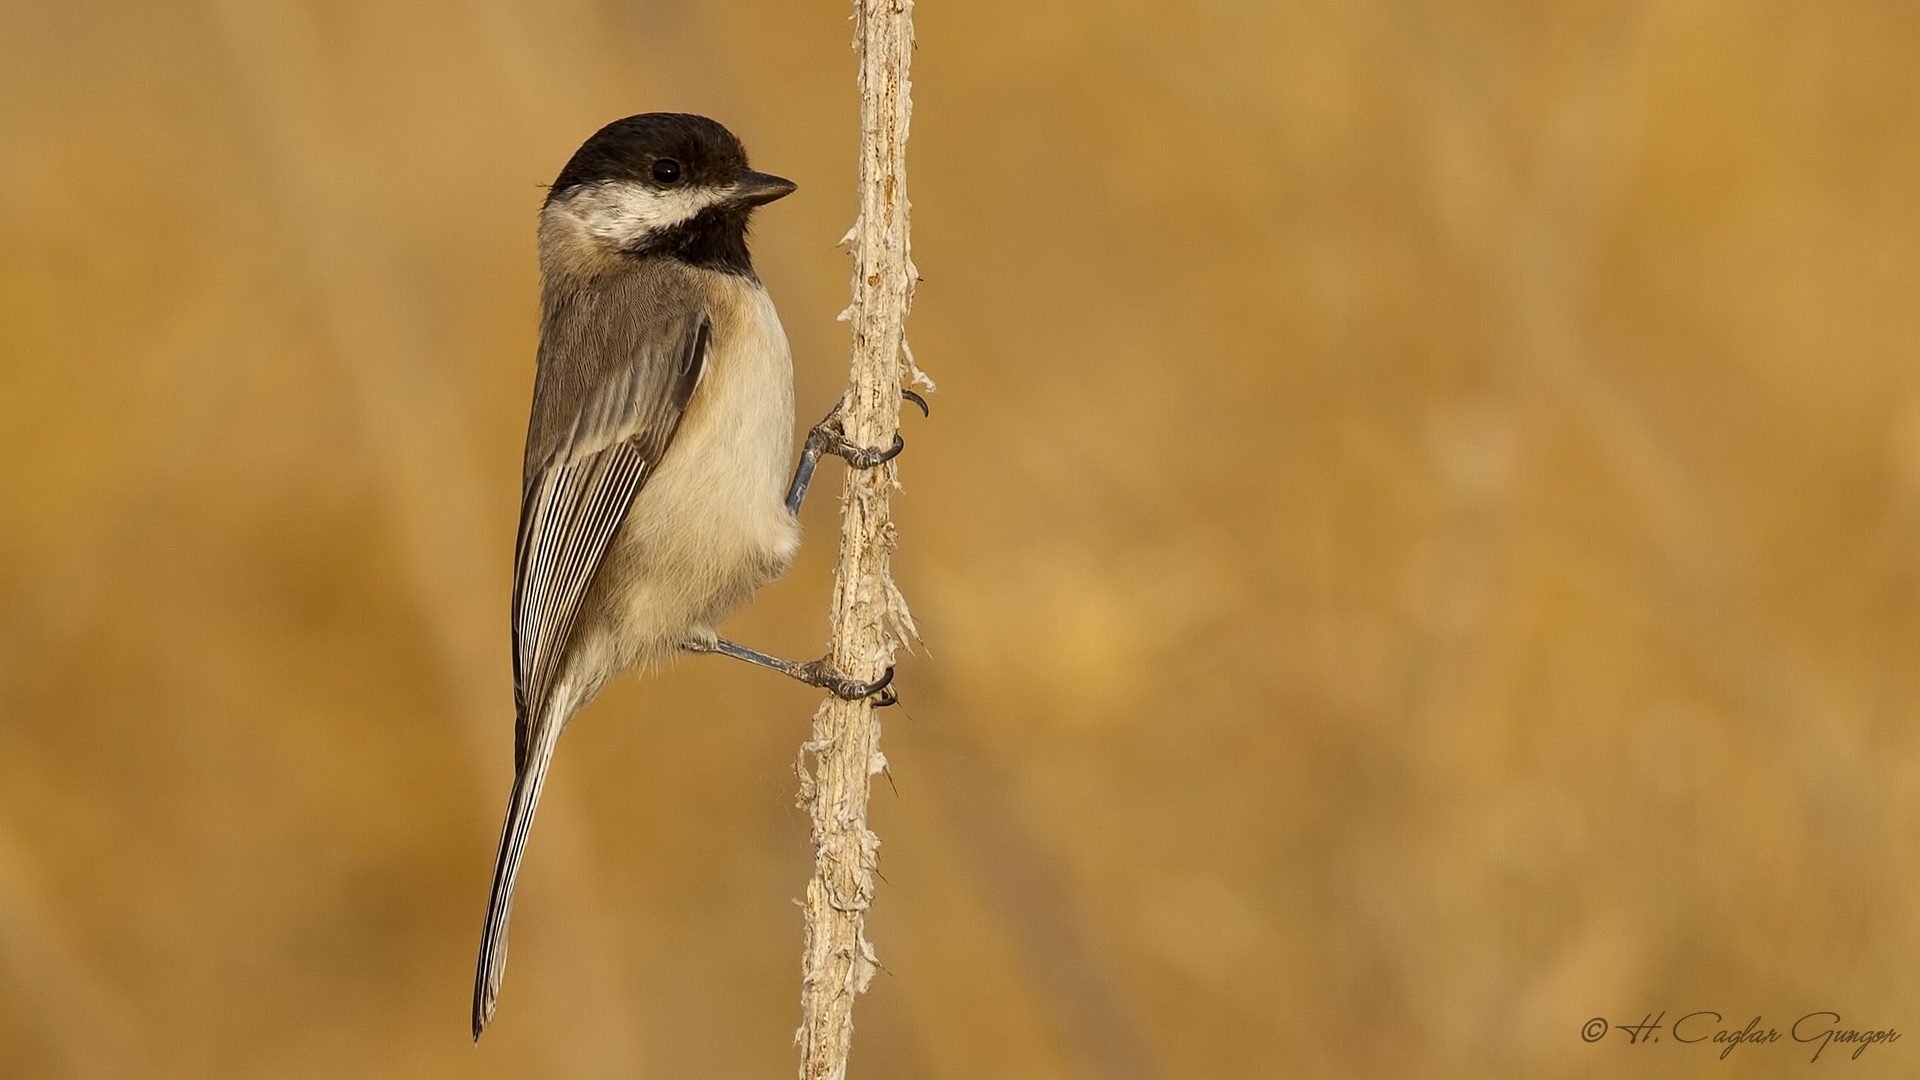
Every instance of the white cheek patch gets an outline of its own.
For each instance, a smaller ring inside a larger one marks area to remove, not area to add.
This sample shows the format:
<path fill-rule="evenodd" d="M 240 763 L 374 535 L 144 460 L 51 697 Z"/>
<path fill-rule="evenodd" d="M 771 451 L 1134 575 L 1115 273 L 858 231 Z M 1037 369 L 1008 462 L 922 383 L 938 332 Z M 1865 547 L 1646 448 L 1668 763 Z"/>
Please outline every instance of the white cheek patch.
<path fill-rule="evenodd" d="M 610 181 L 585 188 L 567 198 L 563 210 L 594 236 L 622 247 L 639 240 L 648 234 L 681 224 L 726 198 L 728 192 L 722 189 L 687 187 L 659 190 L 630 181 Z"/>

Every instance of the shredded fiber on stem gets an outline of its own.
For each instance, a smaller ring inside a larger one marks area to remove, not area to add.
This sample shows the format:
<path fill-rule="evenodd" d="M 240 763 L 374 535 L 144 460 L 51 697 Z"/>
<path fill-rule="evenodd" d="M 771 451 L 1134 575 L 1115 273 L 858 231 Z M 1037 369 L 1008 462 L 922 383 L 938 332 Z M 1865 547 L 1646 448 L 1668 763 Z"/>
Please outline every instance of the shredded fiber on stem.
<path fill-rule="evenodd" d="M 899 424 L 903 375 L 931 389 L 908 350 L 903 329 L 917 277 L 910 253 L 905 157 L 910 114 L 911 0 L 854 0 L 861 120 L 858 217 L 846 240 L 852 259 L 852 299 L 845 314 L 852 331 L 850 380 L 841 413 L 844 432 L 857 446 L 890 446 Z M 814 716 L 812 734 L 799 755 L 800 802 L 809 812 L 816 863 L 804 899 L 802 1023 L 798 1031 L 801 1080 L 842 1080 L 851 1046 L 853 1001 L 866 988 L 879 964 L 862 928 L 872 895 L 879 840 L 866 826 L 870 779 L 887 765 L 878 745 L 881 728 L 872 703 L 827 697 Z M 914 633 L 911 616 L 889 573 L 896 537 L 890 514 L 890 496 L 897 487 L 896 462 L 876 469 L 849 469 L 843 496 L 840 543 L 830 620 L 832 662 L 836 669 L 862 681 L 879 677 Z"/>

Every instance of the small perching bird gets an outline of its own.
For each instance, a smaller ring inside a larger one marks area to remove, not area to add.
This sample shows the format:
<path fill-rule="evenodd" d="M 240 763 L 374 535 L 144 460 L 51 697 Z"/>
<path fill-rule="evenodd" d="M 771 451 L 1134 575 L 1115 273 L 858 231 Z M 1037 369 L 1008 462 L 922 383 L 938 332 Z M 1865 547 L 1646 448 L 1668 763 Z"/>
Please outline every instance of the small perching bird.
<path fill-rule="evenodd" d="M 875 467 L 900 452 L 852 446 L 832 415 L 812 430 L 789 485 L 794 416 L 790 351 L 772 302 L 754 273 L 745 239 L 751 211 L 796 190 L 786 179 L 752 171 L 741 143 L 720 124 L 698 115 L 653 113 L 618 120 L 589 137 L 560 172 L 541 211 L 537 243 L 544 287 L 538 365 L 527 443 L 512 606 L 516 717 L 515 778 L 502 835 L 478 963 L 472 1017 L 475 1039 L 491 1018 L 504 969 L 514 881 L 560 732 L 611 676 L 658 663 L 681 651 L 720 652 L 779 670 L 848 699 L 888 694 L 891 671 L 873 684 L 846 679 L 822 661 L 792 664 L 719 639 L 714 626 L 787 568 L 799 544 L 798 509 L 819 456 L 835 452 L 857 467 Z"/>

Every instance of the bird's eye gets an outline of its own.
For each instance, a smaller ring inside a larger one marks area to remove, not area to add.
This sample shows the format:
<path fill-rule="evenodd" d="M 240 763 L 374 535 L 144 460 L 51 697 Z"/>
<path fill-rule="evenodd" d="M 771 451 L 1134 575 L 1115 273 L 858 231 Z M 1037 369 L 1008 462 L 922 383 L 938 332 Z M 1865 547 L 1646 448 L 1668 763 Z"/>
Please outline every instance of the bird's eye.
<path fill-rule="evenodd" d="M 676 161 L 669 158 L 663 158 L 655 161 L 651 169 L 651 176 L 657 182 L 664 185 L 677 183 L 681 176 L 681 165 Z"/>

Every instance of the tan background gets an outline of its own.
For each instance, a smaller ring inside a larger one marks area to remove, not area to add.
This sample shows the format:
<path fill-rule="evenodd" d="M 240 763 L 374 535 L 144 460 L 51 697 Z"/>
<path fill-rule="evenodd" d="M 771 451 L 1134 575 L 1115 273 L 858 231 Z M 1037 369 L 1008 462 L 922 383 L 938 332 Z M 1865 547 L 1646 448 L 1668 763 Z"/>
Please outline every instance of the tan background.
<path fill-rule="evenodd" d="M 912 169 L 921 288 L 915 352 L 941 385 L 932 421 L 909 420 L 899 572 L 932 654 L 903 666 L 876 809 L 885 877 L 872 928 L 888 971 L 859 1007 L 854 1078 L 1515 1077 L 1913 1075 L 1920 1058 L 1920 64 L 1920 21 L 1910 0 L 1678 0 L 1668 3 L 926 1 L 921 7 Z M 821 413 L 840 386 L 855 106 L 842 2 L 8 3 L 0 11 L 0 1067 L 6 1077 L 737 1077 L 789 1075 L 806 839 L 791 767 L 815 694 L 712 657 L 609 690 L 566 738 L 534 839 L 498 1023 L 477 1049 L 466 1040 L 468 985 L 511 757 L 506 595 L 534 330 L 533 216 L 545 181 L 600 122 L 652 108 L 716 115 L 801 193 L 761 215 L 756 253 L 795 342 L 802 412 Z M 1806 1048 L 1583 1044 L 1583 1022 L 1702 1009 L 1782 1026 L 1817 1008 L 1911 1034 L 1858 1060 L 1807 1064 Z M 800 564 L 730 631 L 796 658 L 821 650 L 838 465 L 830 465 Z"/>

